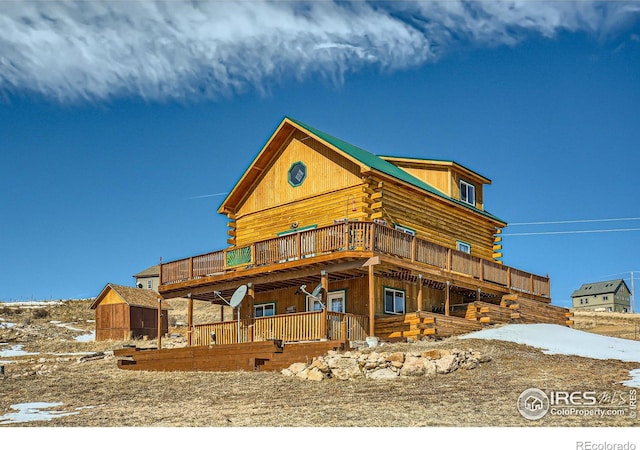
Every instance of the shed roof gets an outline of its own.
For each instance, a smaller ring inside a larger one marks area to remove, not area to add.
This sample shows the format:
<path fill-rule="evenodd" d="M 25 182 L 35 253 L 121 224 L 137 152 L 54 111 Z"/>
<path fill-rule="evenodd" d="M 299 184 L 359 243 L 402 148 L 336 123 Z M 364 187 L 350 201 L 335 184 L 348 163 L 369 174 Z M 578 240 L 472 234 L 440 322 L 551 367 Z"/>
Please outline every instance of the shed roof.
<path fill-rule="evenodd" d="M 125 286 L 109 283 L 103 289 L 90 306 L 90 309 L 95 309 L 107 294 L 108 292 L 112 290 L 122 298 L 124 302 L 131 306 L 157 309 L 158 305 L 158 294 L 152 290 Z M 162 309 L 165 310 L 173 309 L 167 304 L 163 302 Z"/>
<path fill-rule="evenodd" d="M 617 291 L 621 284 L 622 284 L 629 290 L 625 283 L 623 279 L 614 280 L 599 282 L 583 284 L 580 288 L 576 290 L 572 293 L 571 297 L 577 297 L 589 295 L 596 295 L 614 293 Z"/>

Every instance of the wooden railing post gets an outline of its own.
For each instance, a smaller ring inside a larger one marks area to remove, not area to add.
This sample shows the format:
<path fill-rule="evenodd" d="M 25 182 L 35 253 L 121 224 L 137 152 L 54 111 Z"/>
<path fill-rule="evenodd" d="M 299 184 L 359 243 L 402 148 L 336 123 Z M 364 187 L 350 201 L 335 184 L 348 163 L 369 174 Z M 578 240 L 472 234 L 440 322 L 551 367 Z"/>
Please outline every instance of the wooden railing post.
<path fill-rule="evenodd" d="M 507 267 L 507 288 L 511 289 L 511 267 Z"/>
<path fill-rule="evenodd" d="M 326 307 L 322 309 L 321 318 L 321 328 L 320 333 L 321 339 L 326 339 L 327 337 L 328 323 L 328 317 Z"/>
<path fill-rule="evenodd" d="M 297 249 L 296 255 L 298 260 L 301 259 L 302 253 L 301 242 L 302 242 L 301 238 L 301 234 L 300 232 L 296 232 L 295 235 L 295 242 Z"/>
<path fill-rule="evenodd" d="M 193 279 L 193 257 L 190 257 L 188 261 L 188 278 L 189 280 Z"/>
<path fill-rule="evenodd" d="M 530 293 L 533 294 L 534 292 L 534 287 L 533 274 L 530 274 L 530 283 L 529 281 L 530 289 Z"/>
<path fill-rule="evenodd" d="M 416 252 L 417 238 L 414 236 L 412 236 L 411 247 L 411 261 L 414 262 L 415 262 Z"/>
<path fill-rule="evenodd" d="M 449 248 L 447 250 L 447 271 L 452 271 L 452 250 L 453 249 Z"/>
<path fill-rule="evenodd" d="M 159 285 L 162 285 L 163 281 L 163 276 L 162 274 L 163 270 L 163 266 L 162 257 L 160 257 L 159 266 Z"/>
<path fill-rule="evenodd" d="M 376 225 L 374 224 L 370 224 L 368 225 L 369 233 L 369 241 L 370 239 L 369 245 L 369 249 L 370 251 L 374 251 L 375 241 Z"/>
<path fill-rule="evenodd" d="M 479 258 L 479 266 L 480 264 L 479 271 L 479 279 L 480 281 L 484 281 L 484 260 L 481 258 Z"/>
<path fill-rule="evenodd" d="M 446 282 L 445 301 L 445 315 L 448 316 L 450 315 L 450 286 L 451 282 L 447 280 Z"/>

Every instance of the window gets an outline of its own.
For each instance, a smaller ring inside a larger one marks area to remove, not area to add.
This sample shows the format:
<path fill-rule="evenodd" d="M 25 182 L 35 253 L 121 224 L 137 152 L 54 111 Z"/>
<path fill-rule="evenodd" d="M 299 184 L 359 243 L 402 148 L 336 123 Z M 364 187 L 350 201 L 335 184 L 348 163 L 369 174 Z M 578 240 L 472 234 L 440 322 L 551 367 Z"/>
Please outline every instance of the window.
<path fill-rule="evenodd" d="M 384 287 L 384 312 L 388 314 L 404 314 L 405 310 L 405 291 Z"/>
<path fill-rule="evenodd" d="M 582 299 L 580 299 L 580 304 L 584 304 L 584 300 Z"/>
<path fill-rule="evenodd" d="M 147 289 L 153 289 L 153 281 L 151 280 L 147 280 Z"/>
<path fill-rule="evenodd" d="M 606 296 L 603 296 L 602 300 L 604 301 L 608 301 L 608 296 L 604 295 Z"/>
<path fill-rule="evenodd" d="M 475 207 L 475 186 L 464 181 L 460 180 L 460 199 L 464 202 L 469 204 Z"/>
<path fill-rule="evenodd" d="M 465 242 L 461 241 L 457 241 L 456 246 L 457 250 L 469 254 L 471 253 L 471 245 Z"/>
<path fill-rule="evenodd" d="M 266 303 L 264 304 L 260 304 L 254 305 L 254 317 L 258 318 L 259 317 L 274 316 L 275 314 L 275 303 Z"/>

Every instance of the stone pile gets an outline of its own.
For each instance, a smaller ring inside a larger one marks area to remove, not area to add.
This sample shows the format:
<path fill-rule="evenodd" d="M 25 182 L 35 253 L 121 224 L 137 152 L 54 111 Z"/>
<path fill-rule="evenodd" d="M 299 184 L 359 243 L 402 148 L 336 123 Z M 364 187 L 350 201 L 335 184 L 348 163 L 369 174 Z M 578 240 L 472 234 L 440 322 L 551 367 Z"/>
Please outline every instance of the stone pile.
<path fill-rule="evenodd" d="M 326 355 L 315 358 L 310 364 L 304 363 L 295 363 L 281 371 L 284 376 L 295 376 L 305 380 L 320 381 L 327 379 L 346 380 L 361 378 L 377 380 L 387 380 L 399 377 L 427 377 L 450 373 L 458 369 L 471 370 L 483 363 L 491 361 L 491 357 L 472 350 L 444 349 L 432 349 L 427 351 L 391 352 L 376 352 L 348 351 L 344 352 L 330 351 Z"/>

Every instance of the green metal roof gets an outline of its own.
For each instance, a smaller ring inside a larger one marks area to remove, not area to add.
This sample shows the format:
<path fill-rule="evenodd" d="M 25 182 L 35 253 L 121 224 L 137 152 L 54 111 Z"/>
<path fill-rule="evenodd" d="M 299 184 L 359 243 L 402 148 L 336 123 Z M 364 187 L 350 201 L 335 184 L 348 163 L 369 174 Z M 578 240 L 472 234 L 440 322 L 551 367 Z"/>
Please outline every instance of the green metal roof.
<path fill-rule="evenodd" d="M 440 197 L 450 201 L 494 220 L 505 223 L 503 220 L 487 212 L 474 207 L 466 203 L 447 195 L 391 163 L 367 151 L 301 122 L 290 117 L 285 117 L 289 120 L 337 148 L 357 160 L 364 165 L 372 168 L 392 177 L 412 185 Z"/>

